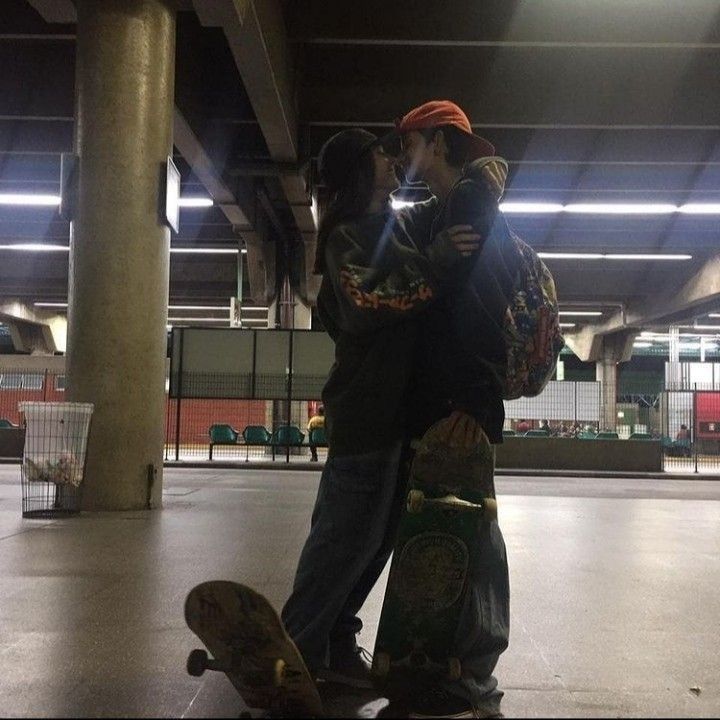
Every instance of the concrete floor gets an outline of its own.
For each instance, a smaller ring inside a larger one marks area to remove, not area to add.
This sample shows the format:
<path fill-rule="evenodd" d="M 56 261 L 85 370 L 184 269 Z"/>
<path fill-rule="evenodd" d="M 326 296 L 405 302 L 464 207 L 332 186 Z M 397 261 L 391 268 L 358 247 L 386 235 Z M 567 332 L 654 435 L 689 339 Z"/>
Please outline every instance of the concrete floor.
<path fill-rule="evenodd" d="M 224 676 L 211 673 L 198 680 L 185 674 L 186 655 L 197 644 L 183 622 L 184 595 L 195 584 L 206 579 L 236 579 L 254 585 L 279 607 L 287 597 L 300 548 L 306 534 L 319 476 L 318 472 L 167 469 L 165 475 L 165 510 L 152 513 L 99 514 L 54 521 L 22 520 L 20 510 L 19 466 L 0 466 L 0 570 L 5 580 L 0 588 L 0 716 L 132 716 L 191 717 L 236 716 L 243 706 Z M 500 519 L 508 547 L 512 594 L 510 646 L 496 672 L 505 691 L 504 710 L 508 717 L 716 717 L 720 709 L 720 481 L 499 477 Z M 360 641 L 372 650 L 385 577 L 363 608 L 366 625 Z"/>

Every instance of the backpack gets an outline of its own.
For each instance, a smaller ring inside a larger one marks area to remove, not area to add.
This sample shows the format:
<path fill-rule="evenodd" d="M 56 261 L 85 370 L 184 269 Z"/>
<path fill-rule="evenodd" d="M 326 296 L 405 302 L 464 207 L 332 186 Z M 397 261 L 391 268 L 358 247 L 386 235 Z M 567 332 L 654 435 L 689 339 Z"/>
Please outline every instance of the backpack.
<path fill-rule="evenodd" d="M 554 281 L 550 272 L 534 250 L 517 236 L 514 232 L 510 231 L 508 240 L 512 245 L 511 251 L 517 256 L 512 287 L 501 333 L 505 347 L 507 361 L 504 376 L 500 376 L 503 399 L 510 400 L 523 396 L 534 397 L 542 391 L 554 373 L 559 353 L 565 343 L 560 330 L 558 306 Z"/>
<path fill-rule="evenodd" d="M 504 400 L 538 396 L 553 375 L 564 340 L 560 331 L 558 305 L 554 281 L 550 272 L 534 250 L 511 230 L 501 212 L 496 212 L 487 239 L 469 279 L 469 287 L 462 302 L 457 307 L 455 324 L 461 337 L 471 335 L 476 338 L 471 353 L 485 373 L 492 375 Z M 496 203 L 503 192 L 508 165 L 500 158 L 482 158 L 472 163 L 466 176 L 479 182 L 487 196 L 483 203 Z"/>

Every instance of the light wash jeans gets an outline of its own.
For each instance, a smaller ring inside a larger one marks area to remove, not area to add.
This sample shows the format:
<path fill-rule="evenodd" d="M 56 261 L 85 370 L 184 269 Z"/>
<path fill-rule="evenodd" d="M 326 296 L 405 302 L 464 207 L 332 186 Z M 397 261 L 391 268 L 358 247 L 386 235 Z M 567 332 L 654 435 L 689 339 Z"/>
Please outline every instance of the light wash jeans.
<path fill-rule="evenodd" d="M 298 647 L 311 673 L 327 665 L 329 643 L 347 644 L 363 627 L 357 614 L 382 572 L 393 550 L 399 520 L 404 503 L 407 474 L 400 468 L 402 447 L 399 443 L 380 451 L 349 456 L 329 457 L 323 470 L 312 518 L 311 529 L 301 554 L 291 595 L 282 611 L 282 621 Z"/>

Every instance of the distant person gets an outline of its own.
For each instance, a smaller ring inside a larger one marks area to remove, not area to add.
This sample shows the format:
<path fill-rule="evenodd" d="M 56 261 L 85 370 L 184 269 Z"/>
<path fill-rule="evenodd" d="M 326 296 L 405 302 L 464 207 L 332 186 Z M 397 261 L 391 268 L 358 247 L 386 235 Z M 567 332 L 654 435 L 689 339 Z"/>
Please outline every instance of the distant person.
<path fill-rule="evenodd" d="M 690 440 L 690 435 L 689 430 L 686 424 L 681 424 L 680 428 L 676 435 L 676 440 Z"/>
<path fill-rule="evenodd" d="M 550 428 L 548 420 L 542 420 L 539 429 L 545 432 L 549 435 L 551 434 L 551 428 Z"/>
<path fill-rule="evenodd" d="M 312 437 L 312 431 L 320 428 L 324 428 L 325 424 L 324 411 L 324 407 L 320 406 L 317 410 L 317 413 L 310 418 L 307 426 L 309 441 Z M 317 446 L 310 441 L 311 461 L 316 462 L 318 461 Z"/>
<path fill-rule="evenodd" d="M 525 419 L 521 419 L 518 423 L 515 430 L 519 433 L 523 433 L 527 432 L 531 429 L 529 423 Z"/>

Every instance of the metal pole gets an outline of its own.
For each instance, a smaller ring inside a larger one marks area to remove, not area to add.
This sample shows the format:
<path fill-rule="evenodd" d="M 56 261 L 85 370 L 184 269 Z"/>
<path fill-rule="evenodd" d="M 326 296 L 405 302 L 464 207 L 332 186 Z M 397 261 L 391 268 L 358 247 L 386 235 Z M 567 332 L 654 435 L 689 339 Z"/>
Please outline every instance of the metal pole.
<path fill-rule="evenodd" d="M 184 332 L 184 328 L 179 328 L 179 334 L 180 338 L 179 345 L 178 382 L 177 389 L 176 418 L 176 437 L 175 460 L 179 462 L 180 435 L 181 413 L 181 405 L 183 385 L 183 358 Z"/>

